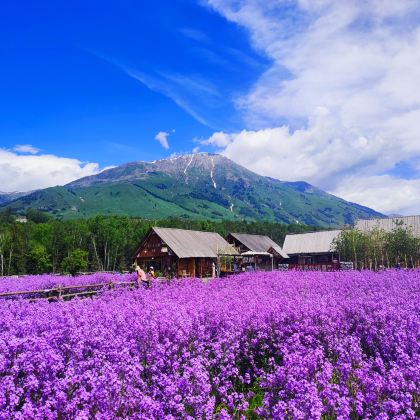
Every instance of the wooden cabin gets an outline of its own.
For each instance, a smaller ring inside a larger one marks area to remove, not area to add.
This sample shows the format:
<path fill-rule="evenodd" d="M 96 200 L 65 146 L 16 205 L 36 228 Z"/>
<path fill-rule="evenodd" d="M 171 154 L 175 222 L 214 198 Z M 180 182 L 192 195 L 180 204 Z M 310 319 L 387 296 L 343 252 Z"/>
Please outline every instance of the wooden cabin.
<path fill-rule="evenodd" d="M 149 269 L 152 265 L 156 272 L 165 277 L 213 277 L 219 274 L 222 267 L 220 261 L 223 256 L 240 254 L 227 243 L 218 233 L 197 231 L 170 228 L 152 227 L 139 245 L 134 257 L 136 263 L 145 269 Z"/>
<path fill-rule="evenodd" d="M 230 233 L 227 238 L 228 242 L 238 249 L 242 256 L 242 267 L 252 267 L 256 270 L 264 270 L 269 271 L 278 268 L 278 265 L 288 262 L 288 256 L 280 246 L 267 236 L 263 235 L 259 235 L 238 233 Z"/>
<path fill-rule="evenodd" d="M 298 234 L 287 234 L 283 246 L 283 250 L 290 256 L 289 264 L 289 268 L 308 269 L 327 271 L 339 269 L 339 255 L 335 250 L 335 241 L 339 236 L 342 230 L 333 230 L 329 231 L 323 231 Z"/>

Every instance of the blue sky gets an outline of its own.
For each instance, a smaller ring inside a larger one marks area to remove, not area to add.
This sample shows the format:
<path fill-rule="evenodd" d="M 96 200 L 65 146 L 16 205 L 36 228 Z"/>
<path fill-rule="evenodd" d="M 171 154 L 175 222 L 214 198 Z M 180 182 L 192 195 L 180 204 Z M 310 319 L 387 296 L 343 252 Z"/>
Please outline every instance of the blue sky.
<path fill-rule="evenodd" d="M 11 148 L 17 144 L 31 144 L 46 153 L 98 162 L 101 166 L 112 165 L 132 160 L 151 160 L 177 152 L 188 152 L 194 148 L 193 138 L 207 138 L 216 130 L 234 131 L 243 127 L 243 122 L 234 109 L 233 99 L 247 89 L 267 67 L 269 60 L 251 48 L 245 29 L 228 21 L 214 11 L 189 0 L 167 1 L 123 1 L 114 2 L 94 1 L 9 1 L 2 3 L 0 31 L 2 62 L 0 69 L 0 138 L 4 147 Z M 170 150 L 164 149 L 153 139 L 159 131 L 169 132 Z"/>
<path fill-rule="evenodd" d="M 195 150 L 219 152 L 257 173 L 288 181 L 306 181 L 336 195 L 386 213 L 420 214 L 420 95 L 418 87 L 420 60 L 420 11 L 418 0 L 347 0 L 214 0 L 104 1 L 7 1 L 0 2 L 0 191 L 29 190 L 62 184 L 128 161 L 157 159 Z"/>

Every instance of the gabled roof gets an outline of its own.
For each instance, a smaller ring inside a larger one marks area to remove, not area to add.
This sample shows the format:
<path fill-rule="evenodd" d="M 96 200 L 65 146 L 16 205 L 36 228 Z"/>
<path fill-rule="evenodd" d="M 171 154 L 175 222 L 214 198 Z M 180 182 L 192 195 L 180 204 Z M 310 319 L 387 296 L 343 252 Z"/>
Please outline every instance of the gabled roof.
<path fill-rule="evenodd" d="M 279 256 L 283 258 L 290 258 L 287 254 L 280 246 L 276 245 L 277 246 L 273 246 L 268 249 L 268 252 L 271 254 Z"/>
<path fill-rule="evenodd" d="M 179 258 L 192 258 L 196 257 L 200 258 L 215 258 L 219 255 L 223 254 L 236 255 L 240 254 L 224 240 L 218 233 L 168 228 L 153 227 L 152 229 Z"/>
<path fill-rule="evenodd" d="M 412 232 L 414 237 L 420 237 L 420 215 L 416 216 L 406 216 L 389 218 L 379 219 L 371 219 L 369 220 L 361 219 L 356 222 L 355 228 L 362 232 L 367 232 L 376 228 L 383 231 L 389 232 L 396 228 L 401 223 L 403 228 L 409 228 Z"/>
<path fill-rule="evenodd" d="M 329 231 L 323 231 L 298 234 L 287 234 L 283 245 L 283 249 L 288 255 L 295 254 L 326 253 L 334 251 L 334 241 L 340 234 L 342 230 L 333 230 Z"/>
<path fill-rule="evenodd" d="M 230 237 L 231 236 L 241 243 L 247 248 L 251 251 L 258 253 L 266 253 L 271 248 L 275 249 L 279 254 L 285 258 L 288 258 L 287 254 L 283 252 L 282 248 L 270 238 L 264 235 L 260 235 L 237 233 L 230 233 Z"/>

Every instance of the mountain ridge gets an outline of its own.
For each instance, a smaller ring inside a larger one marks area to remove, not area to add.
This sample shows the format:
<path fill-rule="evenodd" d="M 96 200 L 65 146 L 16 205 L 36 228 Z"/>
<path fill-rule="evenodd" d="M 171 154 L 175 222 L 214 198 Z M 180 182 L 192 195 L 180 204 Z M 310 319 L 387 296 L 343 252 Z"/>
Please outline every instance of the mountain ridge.
<path fill-rule="evenodd" d="M 285 223 L 301 223 L 326 227 L 337 227 L 352 223 L 358 218 L 384 217 L 380 213 L 355 203 L 351 203 L 325 192 L 306 182 L 289 182 L 259 175 L 218 154 L 199 153 L 179 156 L 149 162 L 141 161 L 131 162 L 108 169 L 98 174 L 79 179 L 60 187 L 54 187 L 36 191 L 28 195 L 17 199 L 5 205 L 16 212 L 21 212 L 30 207 L 65 218 L 87 217 L 97 214 L 117 214 L 150 218 L 164 218 L 172 216 L 196 219 L 259 220 L 275 221 Z"/>
<path fill-rule="evenodd" d="M 0 191 L 0 205 L 8 203 L 26 195 L 30 195 L 29 194 L 34 191 L 23 192 L 17 191 L 10 192 L 6 192 Z"/>

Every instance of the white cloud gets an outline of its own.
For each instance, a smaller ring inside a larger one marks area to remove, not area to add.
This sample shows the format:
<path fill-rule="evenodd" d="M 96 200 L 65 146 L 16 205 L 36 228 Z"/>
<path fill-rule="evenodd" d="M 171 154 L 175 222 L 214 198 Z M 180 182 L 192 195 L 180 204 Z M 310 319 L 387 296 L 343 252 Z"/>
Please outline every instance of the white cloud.
<path fill-rule="evenodd" d="M 7 150 L 0 148 L 0 190 L 8 192 L 17 191 L 26 191 L 59 185 L 63 185 L 76 179 L 86 176 L 92 175 L 100 172 L 98 163 L 83 163 L 77 159 L 65 158 L 49 154 L 33 155 L 27 154 L 23 155 Z"/>
<path fill-rule="evenodd" d="M 362 203 L 370 207 L 377 207 L 377 203 L 381 203 L 381 209 L 384 213 L 391 214 L 391 213 L 412 215 L 419 213 L 419 207 L 420 201 L 419 197 L 420 185 L 420 179 L 405 180 L 403 179 L 397 179 L 387 175 L 382 176 L 358 177 L 349 177 L 345 179 L 343 184 L 339 185 L 335 192 L 345 199 L 353 202 Z"/>
<path fill-rule="evenodd" d="M 201 144 L 206 145 L 212 145 L 221 148 L 228 146 L 236 137 L 236 135 L 234 134 L 229 134 L 222 132 L 214 132 L 209 138 L 209 139 L 201 141 L 196 139 L 197 142 L 198 140 Z"/>
<path fill-rule="evenodd" d="M 34 154 L 32 155 L 38 154 L 40 150 L 32 145 L 27 144 L 25 145 L 17 145 L 13 147 L 13 151 L 18 152 L 16 153 L 30 154 Z"/>
<path fill-rule="evenodd" d="M 208 0 L 209 5 L 230 20 L 248 29 L 254 47 L 272 59 L 272 65 L 246 94 L 236 100 L 250 129 L 237 133 L 215 132 L 205 143 L 218 147 L 229 157 L 260 173 L 287 180 L 305 180 L 329 191 L 384 212 L 405 212 L 420 213 L 419 180 L 398 178 L 389 174 L 400 161 L 415 167 L 420 157 L 420 91 L 417 87 L 420 64 L 420 13 L 417 1 L 370 0 L 366 2 L 325 0 L 304 0 L 293 2 L 274 0 Z M 294 10 L 289 7 L 286 14 L 282 8 L 286 5 L 295 4 Z"/>
<path fill-rule="evenodd" d="M 170 134 L 166 132 L 160 131 L 162 132 L 157 133 L 155 137 L 155 141 L 156 139 L 161 145 L 164 149 L 169 149 L 168 137 Z"/>

